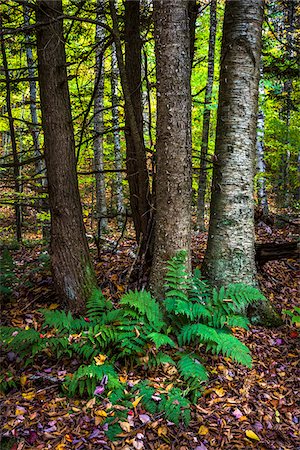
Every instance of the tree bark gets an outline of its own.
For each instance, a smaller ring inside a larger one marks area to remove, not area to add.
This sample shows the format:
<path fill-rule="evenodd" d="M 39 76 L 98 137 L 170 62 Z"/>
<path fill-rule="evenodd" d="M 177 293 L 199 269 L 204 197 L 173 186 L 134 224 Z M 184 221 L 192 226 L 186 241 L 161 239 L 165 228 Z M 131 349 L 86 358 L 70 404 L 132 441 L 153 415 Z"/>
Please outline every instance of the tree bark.
<path fill-rule="evenodd" d="M 105 176 L 102 172 L 104 167 L 103 141 L 104 123 L 103 113 L 104 101 L 104 70 L 103 51 L 105 36 L 105 30 L 101 25 L 96 25 L 96 34 L 95 38 L 97 46 L 96 51 L 95 82 L 94 113 L 94 170 L 99 172 L 95 173 L 96 185 L 96 215 L 98 227 L 98 240 L 102 235 L 107 229 L 107 218 L 106 195 Z M 97 0 L 97 20 L 105 23 L 105 15 L 103 3 L 101 0 Z"/>
<path fill-rule="evenodd" d="M 152 239 L 153 209 L 151 204 L 151 200 L 144 142 L 142 132 L 143 127 L 142 118 L 142 109 L 140 97 L 140 64 L 136 63 L 135 57 L 139 62 L 140 56 L 140 43 L 139 32 L 137 35 L 137 28 L 139 31 L 139 2 L 127 0 L 125 4 L 125 29 L 127 24 L 127 28 L 124 33 L 127 38 L 125 49 L 125 53 L 127 53 L 126 68 L 124 63 L 122 49 L 121 40 L 114 0 L 110 0 L 110 8 L 113 25 L 113 31 L 116 48 L 116 52 L 120 74 L 121 83 L 125 102 L 125 117 L 126 128 L 129 126 L 130 140 L 126 156 L 127 174 L 130 193 L 130 201 L 137 241 L 139 242 L 139 250 L 140 256 L 138 259 L 142 266 L 149 266 L 152 258 Z M 126 143 L 129 136 L 126 134 Z M 128 58 L 131 60 L 130 64 Z"/>
<path fill-rule="evenodd" d="M 254 234 L 254 211 L 253 188 L 258 100 L 258 91 L 261 50 L 261 40 L 264 0 L 226 0 L 221 57 L 221 64 L 218 113 L 216 137 L 215 162 L 213 174 L 213 185 L 208 243 L 203 265 L 203 271 L 212 284 L 218 286 L 241 282 L 250 285 L 257 286 L 255 261 Z M 267 325 L 276 325 L 280 322 L 278 316 L 271 307 L 269 302 L 262 302 L 252 315 L 252 320 Z"/>
<path fill-rule="evenodd" d="M 158 297 L 162 297 L 166 262 L 180 250 L 186 250 L 188 257 L 187 268 L 190 269 L 191 211 L 191 112 L 190 71 L 191 67 L 188 13 L 188 1 L 184 0 L 173 1 L 169 0 L 156 0 L 154 4 L 154 13 L 157 91 L 157 135 L 156 142 L 157 164 L 156 213 L 154 256 L 151 277 L 151 290 Z"/>
<path fill-rule="evenodd" d="M 225 8 L 221 62 L 220 83 L 215 156 L 216 160 L 213 173 L 213 184 L 208 244 L 203 266 L 204 272 L 215 285 L 225 285 L 232 282 L 243 282 L 250 285 L 256 285 L 256 274 L 254 252 L 254 212 L 253 191 L 254 161 L 256 137 L 256 122 L 258 102 L 258 90 L 263 12 L 263 0 L 227 0 Z"/>
<path fill-rule="evenodd" d="M 200 158 L 200 169 L 198 187 L 197 210 L 197 228 L 203 232 L 205 229 L 205 224 L 204 220 L 205 212 L 205 202 L 207 179 L 207 158 L 209 138 L 210 120 L 210 113 L 211 115 L 210 107 L 212 95 L 214 76 L 215 43 L 216 39 L 217 20 L 216 13 L 217 0 L 211 0 L 210 7 L 210 32 L 209 39 L 208 62 L 208 69 L 207 82 L 205 92 L 205 99 L 203 121 L 202 140 Z"/>
<path fill-rule="evenodd" d="M 259 91 L 260 103 L 257 120 L 257 143 L 256 147 L 257 151 L 257 173 L 258 171 L 257 188 L 258 203 L 262 210 L 263 216 L 267 217 L 269 213 L 267 194 L 266 190 L 265 167 L 265 151 L 264 140 L 265 118 L 263 107 L 265 95 L 264 83 L 263 70 L 262 62 L 261 62 Z"/>
<path fill-rule="evenodd" d="M 120 229 L 122 229 L 123 223 L 122 215 L 124 212 L 124 202 L 123 198 L 122 177 L 122 158 L 120 138 L 119 127 L 119 121 L 118 98 L 118 79 L 119 73 L 117 63 L 117 59 L 116 54 L 115 45 L 113 42 L 112 46 L 111 65 L 111 89 L 112 111 L 113 138 L 114 142 L 115 168 L 118 172 L 116 174 L 116 179 L 115 183 L 116 189 L 117 211 L 117 215 L 118 225 Z"/>
<path fill-rule="evenodd" d="M 49 200 L 51 216 L 51 262 L 54 282 L 60 299 L 64 302 L 71 311 L 78 312 L 84 309 L 86 301 L 97 286 L 95 274 L 90 259 L 83 221 L 81 205 L 76 172 L 75 146 L 69 92 L 67 79 L 65 46 L 63 32 L 63 21 L 57 17 L 62 16 L 62 0 L 38 0 L 36 16 L 37 22 L 44 25 L 38 27 L 37 34 L 38 69 L 41 103 L 42 121 L 44 133 L 45 157 L 48 180 Z"/>

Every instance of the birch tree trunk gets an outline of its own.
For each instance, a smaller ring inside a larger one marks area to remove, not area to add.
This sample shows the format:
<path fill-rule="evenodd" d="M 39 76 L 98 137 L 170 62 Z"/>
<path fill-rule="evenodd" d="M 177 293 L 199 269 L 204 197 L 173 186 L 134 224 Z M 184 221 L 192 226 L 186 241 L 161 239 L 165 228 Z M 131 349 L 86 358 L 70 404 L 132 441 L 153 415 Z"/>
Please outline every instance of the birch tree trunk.
<path fill-rule="evenodd" d="M 257 185 L 258 205 L 262 208 L 263 216 L 268 216 L 269 212 L 267 196 L 266 187 L 265 171 L 264 142 L 265 116 L 263 108 L 264 103 L 265 91 L 264 86 L 263 67 L 261 62 L 259 92 L 260 103 L 259 108 L 257 122 L 257 170 L 258 174 Z"/>
<path fill-rule="evenodd" d="M 200 169 L 198 185 L 197 214 L 197 228 L 201 231 L 205 231 L 205 224 L 204 220 L 205 212 L 205 202 L 207 179 L 207 158 L 209 138 L 210 120 L 210 107 L 212 95 L 214 76 L 215 43 L 216 39 L 216 33 L 217 23 L 216 12 L 217 0 L 212 0 L 210 4 L 210 33 L 209 38 L 208 61 L 208 71 L 206 88 L 205 93 L 205 100 L 203 120 L 202 140 L 201 144 L 200 165 Z"/>
<path fill-rule="evenodd" d="M 48 180 L 49 201 L 51 216 L 51 261 L 54 284 L 60 299 L 72 312 L 79 312 L 84 309 L 86 301 L 97 286 L 96 279 L 89 255 L 83 220 L 76 170 L 75 146 L 69 93 L 67 77 L 65 47 L 63 33 L 62 6 L 61 0 L 37 0 L 36 20 L 40 25 L 37 30 L 38 71 L 41 103 L 42 121 L 44 133 L 45 157 Z"/>
<path fill-rule="evenodd" d="M 95 84 L 94 111 L 94 131 L 95 135 L 94 140 L 94 170 L 98 172 L 95 173 L 96 187 L 96 215 L 98 227 L 98 240 L 107 229 L 107 216 L 106 197 L 105 174 L 100 172 L 104 170 L 103 158 L 104 160 L 103 147 L 103 139 L 104 125 L 103 118 L 104 96 L 104 65 L 103 52 L 105 36 L 105 30 L 102 26 L 96 25 L 96 34 L 95 38 L 97 47 L 96 48 Z M 104 5 L 102 0 L 97 0 L 97 21 L 105 21 Z"/>
<path fill-rule="evenodd" d="M 116 170 L 122 170 L 122 158 L 120 138 L 119 125 L 118 93 L 118 79 L 119 73 L 118 69 L 116 53 L 115 45 L 113 42 L 112 46 L 111 65 L 111 84 L 112 106 L 112 114 L 113 136 L 114 143 L 115 165 Z M 122 214 L 124 211 L 123 188 L 122 187 L 122 176 L 121 172 L 117 172 L 116 175 L 115 185 L 116 189 L 117 215 L 118 225 L 121 229 L 123 225 Z"/>
<path fill-rule="evenodd" d="M 219 98 L 216 138 L 215 159 L 208 244 L 203 266 L 204 271 L 214 285 L 225 285 L 232 282 L 241 282 L 251 285 L 256 285 L 256 271 L 254 254 L 254 212 L 253 189 L 254 165 L 258 100 L 258 90 L 261 49 L 261 40 L 263 13 L 263 0 L 226 0 L 221 57 L 221 64 Z"/>
<path fill-rule="evenodd" d="M 151 290 L 158 298 L 162 297 L 166 262 L 180 250 L 186 250 L 188 255 L 188 270 L 190 266 L 191 214 L 191 112 L 190 75 L 191 66 L 188 12 L 188 0 L 178 0 L 174 2 L 170 0 L 156 0 L 154 4 L 154 11 L 157 93 L 157 134 L 156 141 L 157 163 L 156 216 L 154 254 L 151 277 Z"/>

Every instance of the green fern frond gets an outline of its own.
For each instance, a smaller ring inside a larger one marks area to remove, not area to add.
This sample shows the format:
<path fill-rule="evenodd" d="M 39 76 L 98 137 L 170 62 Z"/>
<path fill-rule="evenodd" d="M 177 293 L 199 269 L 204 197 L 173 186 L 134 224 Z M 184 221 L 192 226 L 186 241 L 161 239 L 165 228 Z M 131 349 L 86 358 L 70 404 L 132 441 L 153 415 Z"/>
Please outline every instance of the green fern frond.
<path fill-rule="evenodd" d="M 198 324 L 186 325 L 182 327 L 180 334 L 178 336 L 178 341 L 180 345 L 189 344 L 197 338 L 199 338 L 200 343 L 203 343 L 211 341 L 215 342 L 219 342 L 218 334 L 215 329 L 206 325 L 198 323 Z"/>
<path fill-rule="evenodd" d="M 157 367 L 160 365 L 166 364 L 170 364 L 176 366 L 176 364 L 174 360 L 167 354 L 161 351 L 157 353 L 159 354 L 153 355 L 149 355 L 149 359 L 148 366 L 151 367 Z"/>
<path fill-rule="evenodd" d="M 87 302 L 86 306 L 87 308 L 87 315 L 90 320 L 96 320 L 101 319 L 102 315 L 113 307 L 112 303 L 108 300 L 106 300 L 102 293 L 99 289 L 94 289 L 90 298 Z"/>
<path fill-rule="evenodd" d="M 176 345 L 174 341 L 168 336 L 164 334 L 155 332 L 151 332 L 147 337 L 147 339 L 149 339 L 154 342 L 156 349 L 159 349 L 161 346 L 168 345 L 172 347 L 175 347 Z"/>
<path fill-rule="evenodd" d="M 180 374 L 188 384 L 190 387 L 194 387 L 199 386 L 200 382 L 207 381 L 208 377 L 205 367 L 201 364 L 197 358 L 197 355 L 183 355 L 180 359 L 177 364 Z"/>
<path fill-rule="evenodd" d="M 136 385 L 133 391 L 134 392 L 138 392 L 138 395 L 142 397 L 141 402 L 144 408 L 152 414 L 155 414 L 157 411 L 157 402 L 155 402 L 152 398 L 155 394 L 156 393 L 155 389 L 151 386 L 149 384 L 147 381 L 142 381 Z"/>
<path fill-rule="evenodd" d="M 127 307 L 132 308 L 137 311 L 138 311 L 140 315 L 146 318 L 152 324 L 153 328 L 159 331 L 162 327 L 164 323 L 162 313 L 159 305 L 157 301 L 153 298 L 149 292 L 145 291 L 130 291 L 122 297 L 120 301 L 120 305 L 127 305 Z"/>
<path fill-rule="evenodd" d="M 215 349 L 215 353 L 220 354 L 220 353 L 227 357 L 228 357 L 237 362 L 249 368 L 253 367 L 252 366 L 252 360 L 249 348 L 245 345 L 237 338 L 231 334 L 224 331 L 219 331 L 218 333 L 219 341 L 216 346 Z M 214 349 L 210 350 L 214 351 Z"/>
<path fill-rule="evenodd" d="M 186 426 L 188 426 L 190 419 L 190 404 L 188 400 L 184 398 L 181 390 L 177 388 L 172 388 L 169 392 L 167 397 L 160 402 L 159 406 L 159 410 L 164 412 L 167 419 L 174 423 L 178 426 L 181 418 Z"/>

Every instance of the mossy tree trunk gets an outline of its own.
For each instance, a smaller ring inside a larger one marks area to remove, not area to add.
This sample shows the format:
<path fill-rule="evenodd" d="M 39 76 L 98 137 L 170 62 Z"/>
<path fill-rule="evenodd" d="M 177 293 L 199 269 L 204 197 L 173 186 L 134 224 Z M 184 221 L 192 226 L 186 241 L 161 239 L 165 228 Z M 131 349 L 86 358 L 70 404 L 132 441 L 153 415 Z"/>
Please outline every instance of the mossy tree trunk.
<path fill-rule="evenodd" d="M 38 69 L 45 151 L 45 157 L 48 180 L 49 201 L 51 216 L 51 262 L 54 283 L 60 300 L 73 312 L 78 312 L 84 309 L 86 301 L 97 286 L 95 274 L 90 259 L 83 220 L 76 170 L 75 147 L 66 66 L 65 44 L 63 34 L 63 20 L 57 18 L 63 14 L 61 0 L 52 0 L 42 1 L 38 0 L 36 16 L 38 24 L 45 24 L 37 28 Z"/>

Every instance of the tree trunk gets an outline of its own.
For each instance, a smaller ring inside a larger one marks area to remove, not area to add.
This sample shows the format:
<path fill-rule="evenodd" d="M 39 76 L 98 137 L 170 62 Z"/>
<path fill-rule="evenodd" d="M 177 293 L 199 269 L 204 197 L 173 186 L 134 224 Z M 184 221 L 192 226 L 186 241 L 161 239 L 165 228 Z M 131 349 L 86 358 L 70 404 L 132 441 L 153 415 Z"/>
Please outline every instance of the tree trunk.
<path fill-rule="evenodd" d="M 203 232 L 205 229 L 205 224 L 204 220 L 205 212 L 205 202 L 207 179 L 207 158 L 209 137 L 210 119 L 210 107 L 212 95 L 214 76 L 215 43 L 216 39 L 216 33 L 217 23 L 216 10 L 217 2 L 216 0 L 212 0 L 210 4 L 210 32 L 209 39 L 208 62 L 208 71 L 206 88 L 205 93 L 205 99 L 203 120 L 202 141 L 201 145 L 200 168 L 198 187 L 197 212 L 197 228 Z"/>
<path fill-rule="evenodd" d="M 152 258 L 152 233 L 153 213 L 149 188 L 149 180 L 146 161 L 145 149 L 142 132 L 143 128 L 142 117 L 142 111 L 140 87 L 140 39 L 138 31 L 139 29 L 139 2 L 131 1 L 127 0 L 125 4 L 125 36 L 126 69 L 123 59 L 121 40 L 114 0 L 109 0 L 110 8 L 113 25 L 113 31 L 116 48 L 116 52 L 120 74 L 121 83 L 125 102 L 125 123 L 128 130 L 126 136 L 127 152 L 126 156 L 127 172 L 130 194 L 130 201 L 137 241 L 139 242 L 139 262 L 143 265 L 149 266 Z"/>
<path fill-rule="evenodd" d="M 154 4 L 154 10 L 157 93 L 157 137 L 156 141 L 157 161 L 156 216 L 154 253 L 151 277 L 151 289 L 155 295 L 162 298 L 166 262 L 180 250 L 186 250 L 188 255 L 187 267 L 190 268 L 191 212 L 191 107 L 190 80 L 190 47 L 188 13 L 188 1 L 184 0 L 173 1 L 169 0 L 156 0 Z"/>
<path fill-rule="evenodd" d="M 13 165 L 14 183 L 14 188 L 16 196 L 17 197 L 14 206 L 15 211 L 16 231 L 16 237 L 18 242 L 22 242 L 22 218 L 21 207 L 19 203 L 19 195 L 22 191 L 22 185 L 20 177 L 21 173 L 20 172 L 19 157 L 17 149 L 16 138 L 14 123 L 14 119 L 12 115 L 11 99 L 10 78 L 7 60 L 5 44 L 4 36 L 1 33 L 1 48 L 3 67 L 5 76 L 6 88 L 6 106 L 9 123 L 10 135 L 12 148 L 14 167 Z M 0 31 L 2 32 L 3 25 L 2 22 L 2 16 L 0 12 Z"/>
<path fill-rule="evenodd" d="M 257 153 L 257 170 L 258 174 L 257 187 L 258 204 L 262 209 L 263 216 L 267 217 L 269 213 L 268 202 L 267 198 L 265 174 L 264 141 L 265 116 L 263 108 L 264 101 L 265 95 L 264 82 L 262 61 L 261 66 L 260 72 L 261 76 L 259 87 L 260 106 L 259 107 L 257 122 L 257 147 L 256 145 Z"/>
<path fill-rule="evenodd" d="M 217 286 L 240 282 L 250 285 L 257 285 L 256 276 L 254 238 L 254 212 L 253 187 L 258 97 L 259 72 L 261 52 L 261 38 L 263 15 L 263 0 L 226 0 L 221 57 L 221 64 L 215 159 L 208 244 L 203 265 L 203 271 L 212 284 Z M 278 324 L 278 317 L 267 302 L 263 302 L 252 317 L 255 321 L 259 320 L 265 324 Z"/>
<path fill-rule="evenodd" d="M 94 111 L 94 170 L 98 172 L 95 174 L 96 184 L 96 215 L 98 227 L 98 240 L 107 229 L 107 218 L 106 195 L 105 176 L 102 172 L 104 167 L 103 161 L 104 157 L 103 150 L 103 144 L 104 120 L 103 116 L 104 98 L 104 67 L 103 52 L 105 36 L 105 31 L 102 26 L 96 25 L 96 34 L 95 38 L 97 47 L 96 48 L 95 84 Z M 97 0 L 97 20 L 100 21 L 105 22 L 105 15 L 103 3 L 101 0 Z"/>
<path fill-rule="evenodd" d="M 37 28 L 38 69 L 41 103 L 42 119 L 44 133 L 45 157 L 48 178 L 49 200 L 51 216 L 51 262 L 54 282 L 60 299 L 64 302 L 71 311 L 78 312 L 84 309 L 85 303 L 97 285 L 94 272 L 89 255 L 83 220 L 76 170 L 75 145 L 71 113 L 71 109 L 67 77 L 65 48 L 62 19 L 57 18 L 63 14 L 61 0 L 39 0 L 37 4 L 38 8 L 36 14 L 37 22 L 45 25 Z"/>
<path fill-rule="evenodd" d="M 112 46 L 111 65 L 111 82 L 112 114 L 113 136 L 114 143 L 115 165 L 115 170 L 122 170 L 122 157 L 120 140 L 119 123 L 118 98 L 118 77 L 119 73 L 117 63 L 117 59 L 116 54 L 115 45 L 113 42 Z M 122 173 L 117 171 L 115 184 L 116 188 L 117 212 L 118 227 L 121 229 L 123 225 L 122 214 L 124 211 L 123 188 L 122 187 Z"/>
<path fill-rule="evenodd" d="M 191 68 L 193 65 L 194 56 L 195 50 L 195 45 L 196 25 L 196 21 L 198 13 L 198 7 L 197 0 L 189 0 L 188 3 L 188 11 L 189 23 L 190 43 L 190 50 L 191 64 Z"/>

